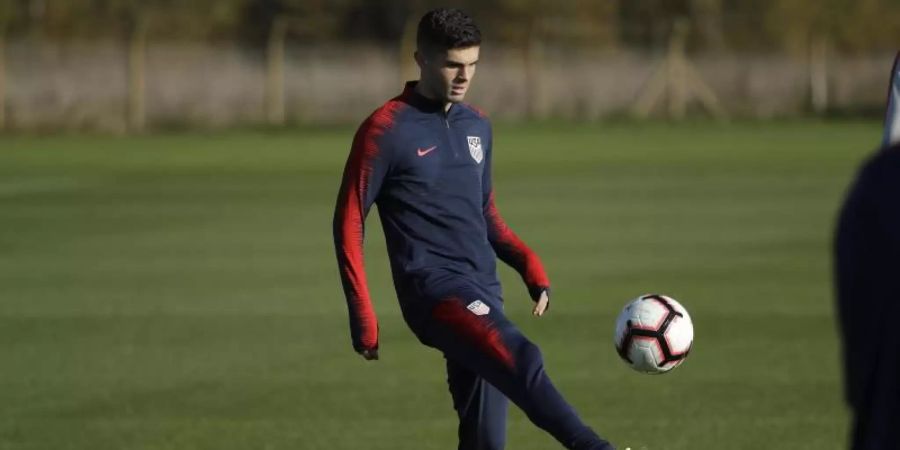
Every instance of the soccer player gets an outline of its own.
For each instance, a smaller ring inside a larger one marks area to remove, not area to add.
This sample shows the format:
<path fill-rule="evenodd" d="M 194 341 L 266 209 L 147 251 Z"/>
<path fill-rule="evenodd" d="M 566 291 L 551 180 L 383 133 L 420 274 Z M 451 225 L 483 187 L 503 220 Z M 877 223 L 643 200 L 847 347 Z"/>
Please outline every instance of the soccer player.
<path fill-rule="evenodd" d="M 900 314 L 900 179 L 900 96 L 900 53 L 893 69 L 882 150 L 864 164 L 850 190 L 840 215 L 835 240 L 835 270 L 837 294 L 837 308 L 843 348 L 845 396 L 853 415 L 851 450 L 900 449 L 900 336 L 893 323 Z"/>
<path fill-rule="evenodd" d="M 348 306 L 353 348 L 367 360 L 378 360 L 378 326 L 369 295 L 363 261 L 364 220 L 372 204 L 377 204 L 387 243 L 394 284 L 405 321 L 420 342 L 443 352 L 453 405 L 458 414 L 459 450 L 497 450 L 505 446 L 507 407 L 509 398 L 539 427 L 547 431 L 567 449 L 610 450 L 614 448 L 583 423 L 547 377 L 539 348 L 527 339 L 505 315 L 496 268 L 497 256 L 520 273 L 535 304 L 533 314 L 541 317 L 549 305 L 550 284 L 539 257 L 509 229 L 495 207 L 491 176 L 493 146 L 491 125 L 482 112 L 462 102 L 474 76 L 481 42 L 481 32 L 469 16 L 456 9 L 436 9 L 424 14 L 418 26 L 415 59 L 420 69 L 420 80 L 406 83 L 403 93 L 381 106 L 363 122 L 356 133 L 345 169 L 334 216 L 334 237 L 340 274 Z"/>

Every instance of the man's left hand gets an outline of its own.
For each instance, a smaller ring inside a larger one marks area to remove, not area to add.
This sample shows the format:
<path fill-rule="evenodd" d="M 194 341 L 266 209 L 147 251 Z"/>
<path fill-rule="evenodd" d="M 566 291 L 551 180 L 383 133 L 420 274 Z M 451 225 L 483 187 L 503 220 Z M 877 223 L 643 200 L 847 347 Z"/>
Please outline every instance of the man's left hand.
<path fill-rule="evenodd" d="M 360 355 L 364 357 L 364 359 L 369 360 L 367 361 L 377 360 L 379 359 L 378 350 L 377 348 L 373 349 L 365 349 L 359 352 Z"/>
<path fill-rule="evenodd" d="M 549 304 L 549 295 L 547 290 L 545 288 L 541 294 L 533 310 L 533 315 L 539 317 L 543 315 L 547 311 Z"/>

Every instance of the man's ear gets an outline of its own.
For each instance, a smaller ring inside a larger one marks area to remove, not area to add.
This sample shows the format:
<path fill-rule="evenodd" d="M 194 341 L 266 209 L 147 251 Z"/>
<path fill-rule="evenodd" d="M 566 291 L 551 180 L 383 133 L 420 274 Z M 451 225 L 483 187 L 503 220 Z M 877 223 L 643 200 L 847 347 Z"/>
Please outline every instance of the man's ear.
<path fill-rule="evenodd" d="M 422 68 L 426 65 L 426 61 L 423 54 L 419 51 L 418 50 L 414 52 L 414 58 L 416 62 L 420 69 Z"/>

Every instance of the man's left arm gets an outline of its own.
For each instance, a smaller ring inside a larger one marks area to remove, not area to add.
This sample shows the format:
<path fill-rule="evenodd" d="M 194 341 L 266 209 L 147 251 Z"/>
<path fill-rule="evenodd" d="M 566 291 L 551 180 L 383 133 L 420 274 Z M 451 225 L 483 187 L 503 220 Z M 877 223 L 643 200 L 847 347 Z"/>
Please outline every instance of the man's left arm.
<path fill-rule="evenodd" d="M 488 143 L 485 153 L 485 165 L 482 178 L 483 196 L 483 212 L 487 227 L 488 239 L 498 258 L 518 272 L 525 283 L 532 299 L 536 303 L 533 314 L 540 317 L 549 307 L 550 282 L 540 259 L 535 252 L 524 243 L 509 227 L 500 214 L 496 206 L 491 177 L 492 167 L 492 136 L 489 136 Z"/>

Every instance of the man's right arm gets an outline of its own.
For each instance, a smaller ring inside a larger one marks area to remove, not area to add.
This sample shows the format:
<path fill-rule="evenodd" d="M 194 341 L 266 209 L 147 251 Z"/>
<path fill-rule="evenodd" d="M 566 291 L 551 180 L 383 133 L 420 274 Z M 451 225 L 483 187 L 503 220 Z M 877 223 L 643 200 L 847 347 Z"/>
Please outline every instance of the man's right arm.
<path fill-rule="evenodd" d="M 333 226 L 334 241 L 340 276 L 347 303 L 353 348 L 368 359 L 376 359 L 378 346 L 378 323 L 369 294 L 364 264 L 363 248 L 365 219 L 377 196 L 388 170 L 389 162 L 387 153 L 380 140 L 386 127 L 373 117 L 369 117 L 360 127 L 355 135 L 350 154 L 346 163 L 334 213 Z"/>

